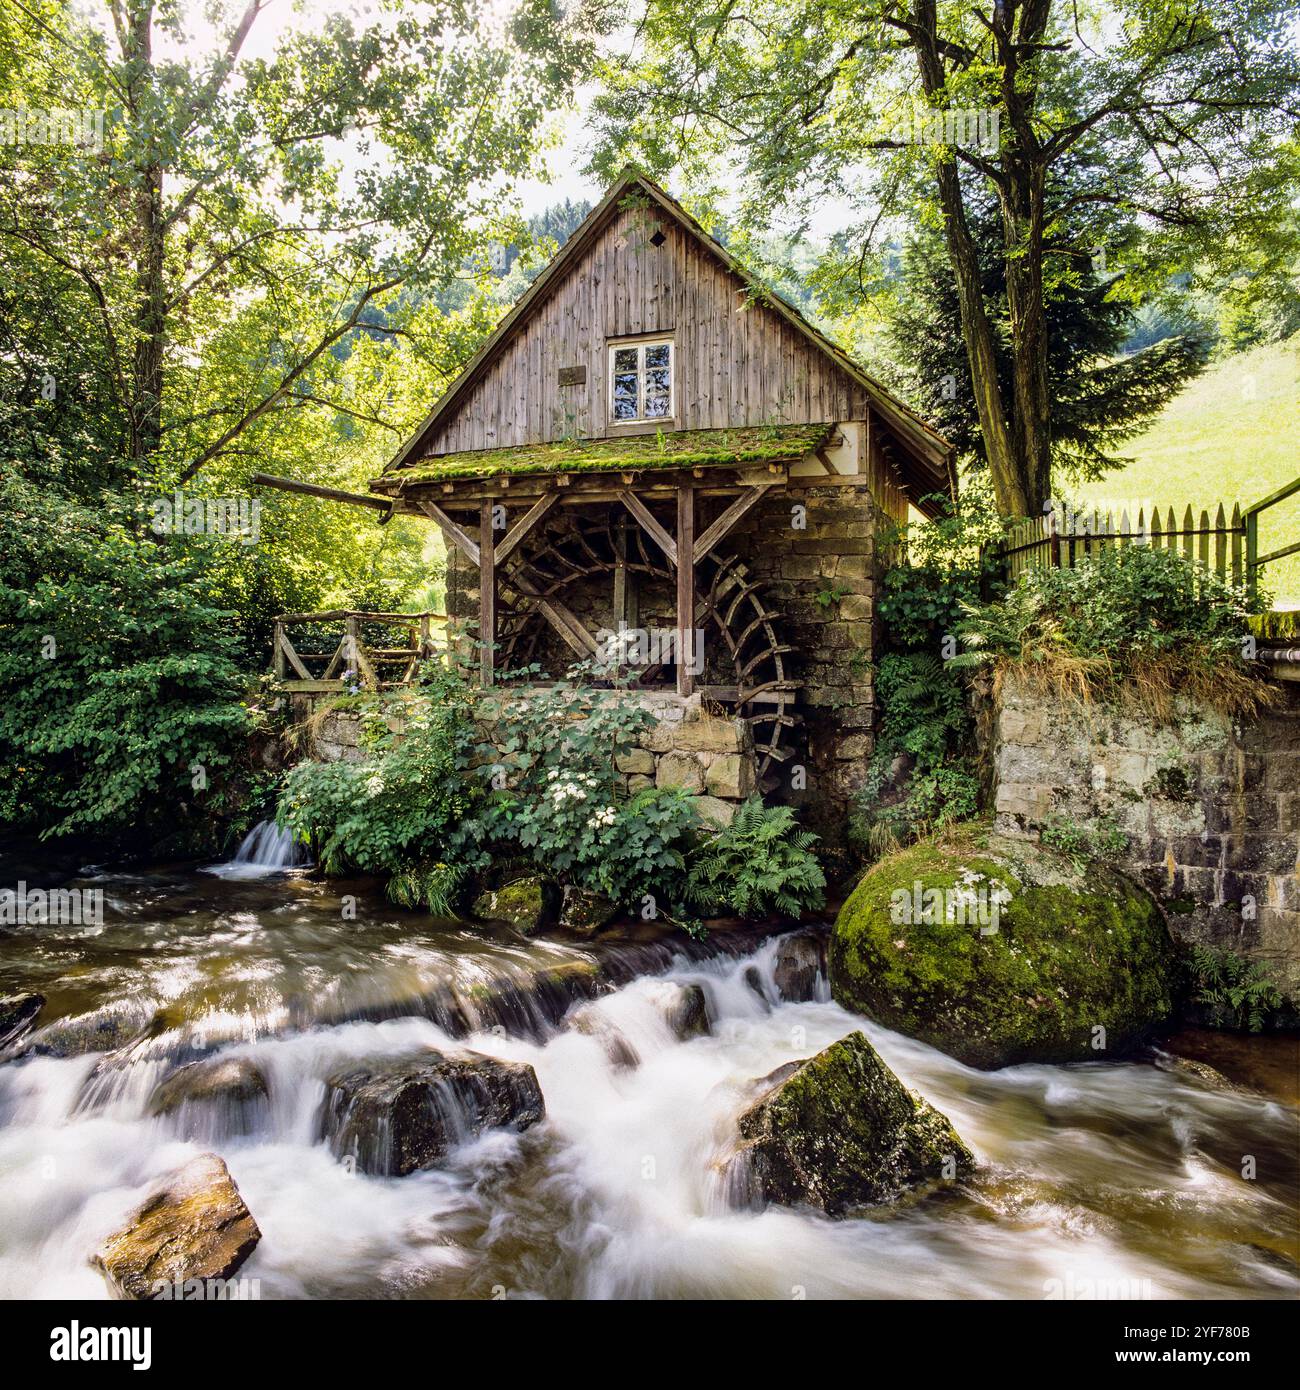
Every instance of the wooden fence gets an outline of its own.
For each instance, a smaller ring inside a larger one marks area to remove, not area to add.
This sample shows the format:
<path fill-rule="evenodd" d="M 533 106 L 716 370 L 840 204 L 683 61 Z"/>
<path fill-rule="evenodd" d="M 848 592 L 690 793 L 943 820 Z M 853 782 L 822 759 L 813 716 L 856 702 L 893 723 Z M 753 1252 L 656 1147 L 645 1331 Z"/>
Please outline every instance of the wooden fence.
<path fill-rule="evenodd" d="M 272 670 L 287 692 L 310 694 L 334 693 L 355 686 L 376 690 L 412 682 L 421 663 L 446 650 L 445 615 L 429 612 L 412 614 L 380 613 L 352 610 L 333 610 L 314 613 L 280 615 L 275 621 Z M 393 628 L 399 629 L 400 646 L 389 636 Z M 296 629 L 296 639 L 290 635 L 290 628 Z"/>
<path fill-rule="evenodd" d="M 1300 551 L 1300 541 L 1260 554 L 1258 540 L 1260 514 L 1300 492 L 1300 478 L 1245 509 L 1234 502 L 1230 516 L 1220 502 L 1213 517 L 1203 508 L 1198 517 L 1188 505 L 1179 519 L 1174 508 L 1130 511 L 1078 511 L 1059 505 L 1041 517 L 1011 523 L 1004 541 L 992 549 L 1002 560 L 1007 578 L 1014 580 L 1027 569 L 1039 567 L 1072 567 L 1110 546 L 1142 544 L 1173 551 L 1222 579 L 1254 589 L 1262 566 Z"/>

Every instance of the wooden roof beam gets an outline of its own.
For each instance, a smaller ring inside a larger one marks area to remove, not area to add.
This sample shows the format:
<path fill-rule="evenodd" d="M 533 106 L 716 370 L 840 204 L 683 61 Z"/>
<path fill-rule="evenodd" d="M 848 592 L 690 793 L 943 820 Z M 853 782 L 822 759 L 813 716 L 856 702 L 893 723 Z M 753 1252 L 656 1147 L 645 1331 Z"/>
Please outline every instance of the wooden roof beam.
<path fill-rule="evenodd" d="M 750 487 L 725 509 L 721 515 L 695 541 L 693 553 L 696 565 L 732 531 L 742 518 L 768 494 L 777 485 L 771 484 Z"/>
<path fill-rule="evenodd" d="M 559 501 L 559 493 L 551 492 L 545 494 L 535 502 L 525 515 L 512 527 L 495 551 L 498 566 L 503 564 L 518 547 L 537 523 L 541 521 Z"/>
<path fill-rule="evenodd" d="M 628 510 L 662 551 L 675 568 L 678 564 L 678 552 L 676 542 L 640 499 L 629 489 L 623 489 L 618 492 L 618 496 Z"/>
<path fill-rule="evenodd" d="M 434 503 L 422 498 L 416 498 L 416 503 L 442 530 L 444 534 L 476 567 L 481 565 L 481 556 L 479 547 L 464 530 Z"/>

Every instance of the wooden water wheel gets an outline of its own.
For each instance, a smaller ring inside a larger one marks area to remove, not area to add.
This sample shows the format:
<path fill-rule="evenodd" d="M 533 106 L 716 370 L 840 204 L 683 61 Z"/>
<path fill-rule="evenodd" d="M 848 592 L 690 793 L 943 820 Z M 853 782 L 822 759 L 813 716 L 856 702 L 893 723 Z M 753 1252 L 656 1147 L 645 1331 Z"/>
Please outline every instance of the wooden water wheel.
<path fill-rule="evenodd" d="M 773 761 L 783 762 L 791 756 L 796 688 L 786 658 L 794 649 L 780 638 L 783 616 L 766 602 L 766 587 L 737 556 L 711 553 L 696 568 L 695 626 L 705 631 L 705 668 L 700 693 L 747 722 L 754 740 L 759 782 L 763 782 Z M 676 580 L 667 560 L 639 526 L 626 524 L 621 507 L 602 515 L 565 516 L 537 531 L 535 540 L 507 564 L 501 578 L 501 607 L 497 623 L 502 668 L 516 669 L 536 663 L 544 651 L 548 628 L 536 606 L 539 599 L 560 599 L 586 581 L 614 581 L 621 561 L 625 574 L 670 587 Z M 649 689 L 664 682 L 668 668 L 659 664 L 641 672 L 637 683 Z"/>

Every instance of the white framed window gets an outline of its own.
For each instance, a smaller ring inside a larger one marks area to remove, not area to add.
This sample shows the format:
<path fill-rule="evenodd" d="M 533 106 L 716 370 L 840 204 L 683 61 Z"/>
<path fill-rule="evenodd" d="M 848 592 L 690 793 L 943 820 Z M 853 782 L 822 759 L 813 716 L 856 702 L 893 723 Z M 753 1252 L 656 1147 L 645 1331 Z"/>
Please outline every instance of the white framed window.
<path fill-rule="evenodd" d="M 614 425 L 671 419 L 674 414 L 674 347 L 670 338 L 609 345 L 609 422 Z"/>

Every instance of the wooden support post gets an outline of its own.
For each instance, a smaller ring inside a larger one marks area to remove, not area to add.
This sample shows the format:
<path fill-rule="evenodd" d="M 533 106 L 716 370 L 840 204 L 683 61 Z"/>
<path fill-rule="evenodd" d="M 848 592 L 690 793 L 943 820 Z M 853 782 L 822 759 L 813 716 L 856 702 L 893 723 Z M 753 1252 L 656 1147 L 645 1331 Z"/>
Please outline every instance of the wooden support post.
<path fill-rule="evenodd" d="M 419 498 L 416 503 L 442 530 L 446 538 L 450 541 L 475 565 L 480 563 L 479 547 L 463 530 L 434 503 L 425 498 Z M 490 531 L 487 537 L 491 540 Z"/>
<path fill-rule="evenodd" d="M 686 698 L 693 693 L 694 681 L 691 666 L 695 657 L 695 624 L 694 487 L 689 483 L 681 483 L 677 493 L 676 542 L 677 576 L 676 613 L 677 639 L 677 693 Z"/>
<path fill-rule="evenodd" d="M 355 616 L 348 616 L 345 620 L 345 632 L 343 646 L 343 656 L 344 678 L 351 672 L 359 682 L 363 679 L 360 664 L 360 622 Z"/>
<path fill-rule="evenodd" d="M 494 650 L 496 638 L 496 595 L 497 583 L 495 545 L 493 530 L 493 503 L 485 500 L 480 504 L 479 563 L 480 608 L 479 619 L 479 639 L 481 643 L 480 672 L 480 684 L 485 688 L 490 687 L 494 680 Z"/>
<path fill-rule="evenodd" d="M 1258 512 L 1253 509 L 1247 512 L 1245 520 L 1245 565 L 1246 581 L 1249 597 L 1253 600 L 1257 595 L 1258 575 Z"/>
<path fill-rule="evenodd" d="M 511 529 L 496 549 L 496 563 L 499 568 L 521 543 L 537 523 L 543 519 L 557 503 L 559 499 L 557 493 L 552 492 L 543 495 Z"/>
<path fill-rule="evenodd" d="M 622 516 L 614 530 L 613 535 L 616 554 L 616 565 L 614 579 L 614 615 L 616 628 L 621 625 L 625 630 L 638 626 L 639 612 L 636 575 L 628 566 L 631 539 L 630 528 L 632 524 L 628 517 Z"/>
<path fill-rule="evenodd" d="M 287 675 L 287 665 L 284 647 L 285 637 L 285 625 L 281 622 L 276 622 L 274 628 L 274 641 L 273 650 L 274 672 L 277 679 L 284 680 Z"/>

